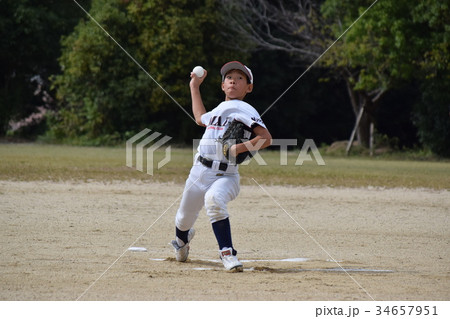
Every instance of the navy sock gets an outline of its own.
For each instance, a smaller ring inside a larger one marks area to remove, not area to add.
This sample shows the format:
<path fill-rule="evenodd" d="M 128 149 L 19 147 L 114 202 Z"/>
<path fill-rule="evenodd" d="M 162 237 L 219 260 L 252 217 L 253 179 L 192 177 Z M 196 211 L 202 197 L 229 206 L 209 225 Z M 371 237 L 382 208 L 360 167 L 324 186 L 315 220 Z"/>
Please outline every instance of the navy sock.
<path fill-rule="evenodd" d="M 189 230 L 185 231 L 183 231 L 179 230 L 176 226 L 176 236 L 184 242 L 185 244 L 188 243 L 188 236 Z"/>
<path fill-rule="evenodd" d="M 233 248 L 232 242 L 231 231 L 230 223 L 228 218 L 225 219 L 214 223 L 213 222 L 212 227 L 215 235 L 220 249 L 221 250 L 226 247 Z M 233 255 L 236 255 L 236 251 L 233 249 Z"/>

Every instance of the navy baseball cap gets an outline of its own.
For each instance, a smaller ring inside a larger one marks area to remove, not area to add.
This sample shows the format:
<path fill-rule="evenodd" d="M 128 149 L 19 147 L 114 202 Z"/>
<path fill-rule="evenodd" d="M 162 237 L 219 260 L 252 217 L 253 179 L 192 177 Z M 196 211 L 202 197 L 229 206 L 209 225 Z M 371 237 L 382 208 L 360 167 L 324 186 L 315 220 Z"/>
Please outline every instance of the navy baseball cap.
<path fill-rule="evenodd" d="M 240 62 L 238 61 L 232 61 L 223 65 L 220 71 L 220 72 L 222 76 L 222 81 L 224 81 L 225 77 L 225 76 L 229 71 L 234 70 L 239 70 L 243 72 L 247 77 L 250 83 L 253 84 L 253 76 L 251 70 L 246 66 Z"/>

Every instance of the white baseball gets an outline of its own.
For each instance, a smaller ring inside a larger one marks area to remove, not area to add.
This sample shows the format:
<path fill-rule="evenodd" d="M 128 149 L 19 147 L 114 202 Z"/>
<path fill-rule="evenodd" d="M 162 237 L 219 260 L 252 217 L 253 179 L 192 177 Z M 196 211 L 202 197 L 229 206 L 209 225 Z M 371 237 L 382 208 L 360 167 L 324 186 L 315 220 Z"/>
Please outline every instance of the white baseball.
<path fill-rule="evenodd" d="M 205 70 L 200 66 L 196 66 L 192 71 L 196 76 L 200 78 L 203 77 L 204 73 Z"/>

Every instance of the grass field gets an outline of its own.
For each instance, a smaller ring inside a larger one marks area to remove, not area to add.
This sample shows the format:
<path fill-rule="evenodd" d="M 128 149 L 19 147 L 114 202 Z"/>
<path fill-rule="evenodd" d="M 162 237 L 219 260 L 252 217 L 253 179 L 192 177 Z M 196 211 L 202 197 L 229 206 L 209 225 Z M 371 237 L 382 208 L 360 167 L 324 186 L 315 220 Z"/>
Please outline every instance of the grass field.
<path fill-rule="evenodd" d="M 294 165 L 300 153 L 292 150 L 287 156 L 287 165 L 280 165 L 280 152 L 272 151 L 263 151 L 259 154 L 267 165 L 260 165 L 254 160 L 240 168 L 242 184 L 254 184 L 253 179 L 260 184 L 271 185 L 350 187 L 392 187 L 450 189 L 450 162 L 400 160 L 360 157 L 331 157 L 323 156 L 326 165 L 319 166 L 311 154 L 313 161 L 306 161 L 301 165 Z M 82 147 L 35 144 L 0 144 L 0 180 L 29 181 L 37 181 L 41 180 L 60 181 L 76 180 L 83 181 L 114 181 L 151 180 L 159 182 L 184 183 L 192 163 L 193 153 L 191 149 L 172 148 L 170 162 L 155 172 L 152 176 L 126 166 L 126 156 L 125 147 Z M 164 149 L 155 153 L 155 163 L 164 157 Z"/>

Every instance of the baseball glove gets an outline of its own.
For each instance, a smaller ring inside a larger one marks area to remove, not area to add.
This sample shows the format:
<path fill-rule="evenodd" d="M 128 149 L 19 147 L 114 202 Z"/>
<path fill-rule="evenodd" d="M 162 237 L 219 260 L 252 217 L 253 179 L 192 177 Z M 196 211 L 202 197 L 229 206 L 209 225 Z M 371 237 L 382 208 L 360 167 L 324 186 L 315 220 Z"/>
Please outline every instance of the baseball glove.
<path fill-rule="evenodd" d="M 239 154 L 234 159 L 229 153 L 230 149 L 232 145 L 239 144 L 249 140 L 246 136 L 250 137 L 251 133 L 252 133 L 251 129 L 241 122 L 234 119 L 222 136 L 217 141 L 222 144 L 222 150 L 223 154 L 228 160 L 234 164 L 240 164 L 254 155 L 249 151 L 244 152 Z"/>

